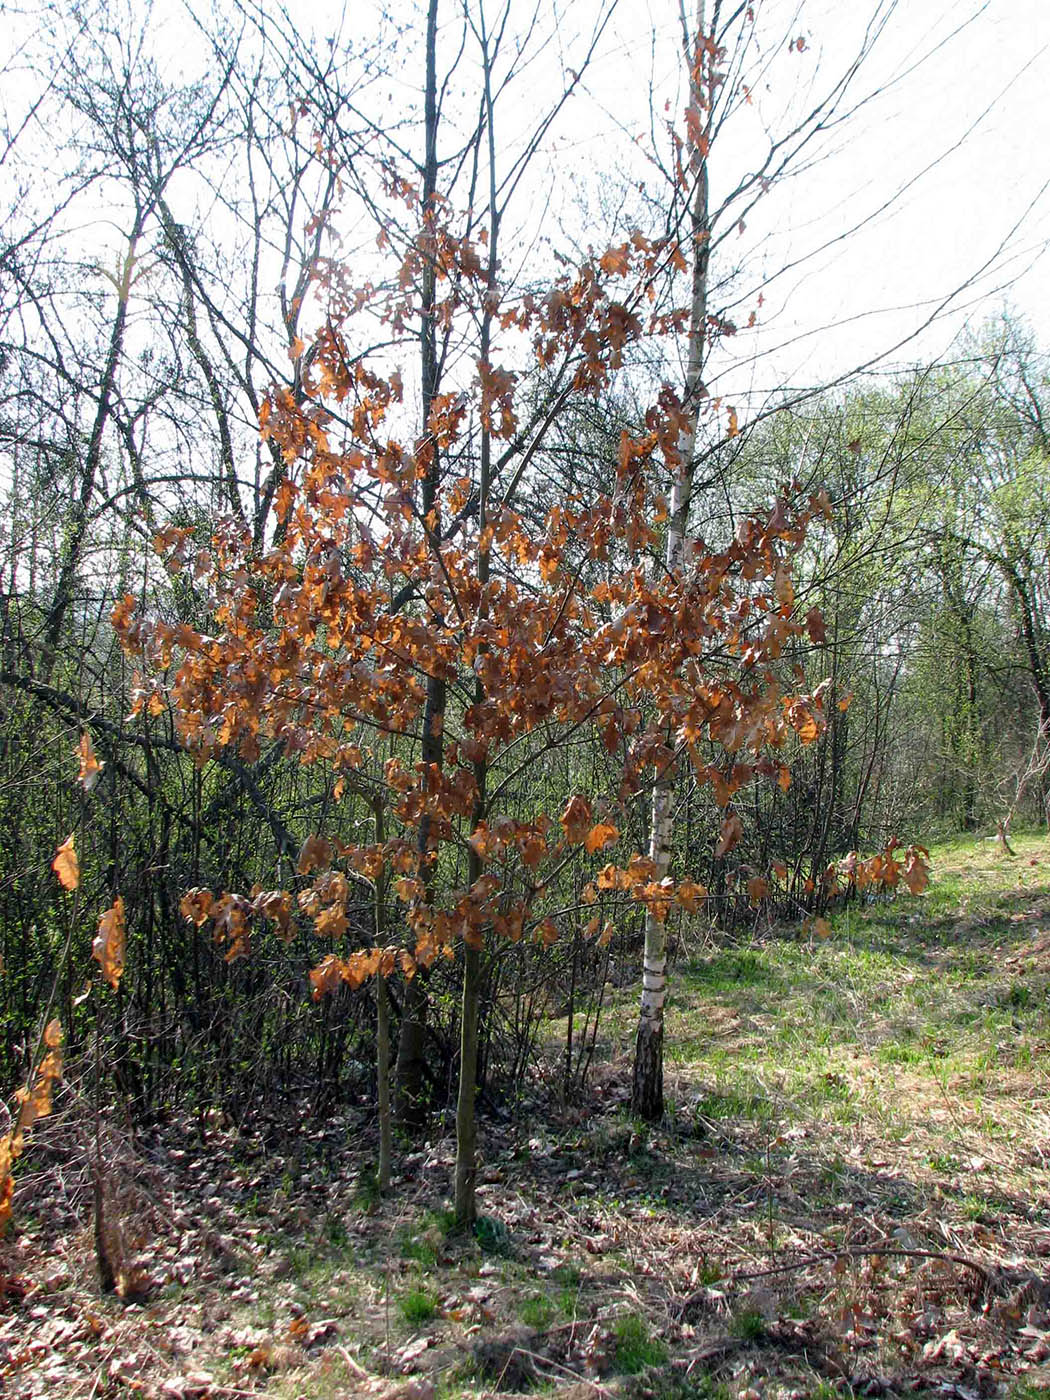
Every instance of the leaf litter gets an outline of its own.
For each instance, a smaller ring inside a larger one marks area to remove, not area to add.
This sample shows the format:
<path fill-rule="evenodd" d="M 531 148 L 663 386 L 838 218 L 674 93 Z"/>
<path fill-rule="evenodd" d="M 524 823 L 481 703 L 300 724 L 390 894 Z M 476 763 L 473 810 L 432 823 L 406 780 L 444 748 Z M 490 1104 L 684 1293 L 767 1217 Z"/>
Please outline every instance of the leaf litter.
<path fill-rule="evenodd" d="M 1017 1074 L 993 1085 L 1005 1131 L 971 1111 L 934 1076 L 909 1069 L 915 1095 L 914 1120 L 890 1133 L 862 1096 L 849 1124 L 809 1110 L 771 1082 L 764 1102 L 715 1103 L 703 1062 L 677 1063 L 668 1073 L 676 1107 L 660 1130 L 640 1126 L 626 1115 L 627 1061 L 611 1055 L 595 1067 L 586 1102 L 564 1106 L 541 1086 L 510 1123 L 486 1122 L 478 1204 L 490 1226 L 480 1242 L 448 1233 L 447 1190 L 454 1143 L 445 1135 L 402 1158 L 391 1198 L 380 1202 L 370 1188 L 374 1127 L 370 1114 L 349 1110 L 320 1121 L 288 1113 L 234 1129 L 220 1118 L 178 1117 L 144 1132 L 105 1118 L 101 1147 L 118 1296 L 101 1296 L 94 1271 L 88 1113 L 73 1084 L 57 1094 L 54 1116 L 41 1122 L 17 1186 L 14 1220 L 0 1251 L 0 1378 L 5 1396 L 195 1400 L 199 1397 L 373 1395 L 388 1400 L 432 1400 L 435 1395 L 551 1390 L 572 1400 L 608 1395 L 801 1397 L 822 1394 L 987 1397 L 1041 1393 L 1050 1379 L 1050 1124 Z M 878 1063 L 862 1055 L 843 1065 L 842 1079 L 878 1075 Z M 1014 953 L 1031 934 L 1018 926 Z"/>

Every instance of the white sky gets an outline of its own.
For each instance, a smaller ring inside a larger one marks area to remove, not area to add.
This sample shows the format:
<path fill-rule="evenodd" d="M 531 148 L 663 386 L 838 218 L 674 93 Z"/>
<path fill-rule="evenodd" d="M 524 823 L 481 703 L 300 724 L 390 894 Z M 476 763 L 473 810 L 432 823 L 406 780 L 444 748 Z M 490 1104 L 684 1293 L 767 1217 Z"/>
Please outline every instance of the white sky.
<path fill-rule="evenodd" d="M 740 335 L 726 347 L 736 356 L 762 355 L 760 362 L 731 372 L 726 386 L 737 393 L 749 375 L 759 391 L 784 383 L 818 383 L 887 351 L 896 364 L 942 355 L 965 320 L 978 324 L 1007 303 L 1029 322 L 1043 346 L 1050 349 L 1050 94 L 1050 4 L 1045 0 L 901 0 L 854 90 L 858 94 L 877 88 L 928 53 L 926 61 L 859 113 L 831 144 L 827 158 L 769 197 L 768 216 L 751 218 L 739 242 L 741 265 L 774 271 L 850 228 L 915 180 L 884 213 L 774 285 L 760 314 L 765 327 L 749 347 Z M 867 0 L 812 0 L 790 5 L 768 0 L 765 13 L 808 41 L 804 54 L 781 54 L 770 68 L 768 91 L 756 91 L 755 102 L 774 130 L 794 82 L 801 89 L 814 73 L 839 74 L 874 6 Z M 622 44 L 649 29 L 649 14 L 667 16 L 668 0 L 633 1 L 616 18 Z M 718 188 L 724 166 L 747 169 L 751 133 L 738 131 L 713 153 L 712 183 Z M 894 353 L 892 349 L 956 290 L 944 319 Z M 628 93 L 621 90 L 615 101 L 622 112 Z"/>
<path fill-rule="evenodd" d="M 711 181 L 715 199 L 758 163 L 766 148 L 766 131 L 775 135 L 849 66 L 875 10 L 892 10 L 884 31 L 851 87 L 852 101 L 872 95 L 851 120 L 815 146 L 819 159 L 770 191 L 723 251 L 740 269 L 739 292 L 754 292 L 732 310 L 739 326 L 757 309 L 759 328 L 728 341 L 711 367 L 713 392 L 759 400 L 783 387 L 822 384 L 872 360 L 887 368 L 945 356 L 965 323 L 976 327 L 1008 306 L 1029 323 L 1043 347 L 1050 344 L 1050 0 L 896 0 L 755 0 L 764 69 L 750 105 L 728 124 L 711 155 Z M 626 189 L 647 168 L 639 150 L 650 142 L 650 111 L 682 118 L 679 0 L 621 0 L 578 96 L 555 130 L 554 151 L 535 186 L 534 203 L 582 244 L 603 242 L 599 178 Z M 560 89 L 559 61 L 571 66 L 601 0 L 550 0 L 561 8 L 560 31 L 503 111 L 501 161 L 508 163 L 516 127 Z M 450 44 L 458 33 L 457 7 L 449 0 L 444 11 Z M 576 193 L 553 199 L 545 184 L 567 178 Z M 797 267 L 766 286 L 764 306 L 756 308 L 757 287 L 793 263 Z M 419 13 L 410 0 L 392 0 L 396 17 Z M 805 51 L 788 53 L 785 38 L 804 37 Z M 531 16 L 535 0 L 513 0 L 522 17 Z"/>
<path fill-rule="evenodd" d="M 1050 0 L 901 0 L 854 90 L 856 96 L 878 89 L 929 52 L 927 61 L 878 96 L 828 142 L 826 154 L 812 168 L 773 189 L 726 249 L 742 270 L 742 291 L 800 258 L 801 266 L 768 286 L 758 331 L 730 340 L 714 369 L 726 394 L 765 393 L 785 384 L 817 384 L 881 355 L 898 364 L 941 356 L 967 318 L 976 325 L 1008 303 L 1029 322 L 1043 346 L 1050 348 L 1050 190 Z M 601 170 L 625 181 L 644 169 L 628 138 L 648 139 L 651 87 L 659 115 L 670 98 L 674 117 L 681 113 L 677 0 L 621 0 L 580 96 L 561 120 L 546 171 L 575 179 L 583 205 L 566 196 L 549 212 L 586 244 L 586 215 Z M 765 81 L 755 86 L 755 103 L 722 135 L 711 158 L 714 194 L 754 166 L 763 141 L 760 121 L 777 133 L 786 114 L 843 69 L 878 0 L 761 0 L 756 5 L 770 60 Z M 508 159 L 515 130 L 559 88 L 561 62 L 571 63 L 579 50 L 572 40 L 592 24 L 599 0 L 557 0 L 562 22 L 507 104 L 502 121 Z M 180 0 L 158 0 L 152 10 L 159 50 L 173 67 L 197 63 L 202 48 L 179 16 Z M 411 34 L 389 52 L 390 91 L 419 94 L 421 73 Z M 344 32 L 367 34 L 378 0 L 347 0 Z M 422 6 L 414 0 L 387 0 L 391 21 L 420 27 Z M 321 0 L 307 21 L 322 33 L 333 28 L 339 0 Z M 445 0 L 443 14 L 449 43 L 459 34 L 456 0 Z M 947 312 L 932 328 L 895 350 L 947 299 Z M 772 39 L 804 35 L 806 51 L 789 53 Z M 741 325 L 755 304 L 753 296 L 733 313 Z M 534 0 L 512 0 L 524 24 Z M 466 90 L 473 88 L 469 55 L 462 74 Z M 534 213 L 544 191 L 530 193 Z M 605 241 L 596 221 L 593 242 Z"/>

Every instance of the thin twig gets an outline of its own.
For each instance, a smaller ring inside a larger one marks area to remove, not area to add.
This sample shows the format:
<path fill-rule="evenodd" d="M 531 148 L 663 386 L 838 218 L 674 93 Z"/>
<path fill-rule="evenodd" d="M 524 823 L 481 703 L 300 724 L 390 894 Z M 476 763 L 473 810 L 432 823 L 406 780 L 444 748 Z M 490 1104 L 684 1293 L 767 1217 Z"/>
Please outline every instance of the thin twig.
<path fill-rule="evenodd" d="M 732 1273 L 730 1277 L 733 1282 L 751 1281 L 796 1271 L 821 1262 L 870 1257 L 912 1258 L 957 1264 L 977 1275 L 986 1289 L 990 1291 L 994 1283 L 994 1273 L 986 1266 L 964 1255 L 930 1250 L 867 1246 L 847 1249 L 822 1251 L 804 1256 L 794 1261 L 758 1270 Z M 694 1303 L 704 1301 L 707 1293 L 692 1293 L 676 1304 L 679 1317 Z"/>
<path fill-rule="evenodd" d="M 993 1272 L 986 1266 L 964 1255 L 930 1250 L 866 1246 L 837 1250 L 828 1250 L 806 1256 L 796 1261 L 761 1270 L 742 1273 L 735 1273 L 731 1276 L 734 1281 L 746 1281 L 779 1274 L 802 1268 L 813 1263 L 830 1260 L 881 1257 L 915 1258 L 953 1263 L 970 1270 L 981 1278 L 986 1287 L 991 1287 L 993 1282 Z"/>
<path fill-rule="evenodd" d="M 597 1394 L 607 1397 L 611 1397 L 611 1391 L 600 1383 L 577 1372 L 551 1358 L 540 1355 L 522 1347 L 515 1347 L 510 1354 L 501 1374 L 500 1381 L 516 1354 L 527 1358 L 543 1367 L 552 1367 L 577 1382 L 591 1386 Z"/>

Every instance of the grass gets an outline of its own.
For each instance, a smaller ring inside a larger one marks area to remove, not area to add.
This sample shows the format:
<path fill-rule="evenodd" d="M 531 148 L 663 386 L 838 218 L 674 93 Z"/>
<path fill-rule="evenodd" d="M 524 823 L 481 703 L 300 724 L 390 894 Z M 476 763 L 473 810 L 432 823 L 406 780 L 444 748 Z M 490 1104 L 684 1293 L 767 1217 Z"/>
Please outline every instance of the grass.
<path fill-rule="evenodd" d="M 631 1313 L 618 1318 L 613 1325 L 613 1334 L 615 1342 L 614 1363 L 617 1372 L 624 1375 L 635 1375 L 649 1367 L 662 1365 L 668 1358 L 668 1348 L 660 1338 L 652 1336 L 648 1322 L 636 1314 Z"/>
<path fill-rule="evenodd" d="M 729 1335 L 744 1342 L 755 1342 L 763 1338 L 767 1330 L 766 1320 L 762 1312 L 753 1308 L 743 1308 L 732 1317 L 729 1327 Z"/>
<path fill-rule="evenodd" d="M 420 1288 L 412 1288 L 402 1295 L 398 1301 L 398 1309 L 403 1319 L 415 1327 L 433 1320 L 438 1314 L 438 1303 L 436 1297 L 428 1290 Z"/>
<path fill-rule="evenodd" d="M 1050 908 L 1046 843 L 1041 838 L 1018 838 L 1018 860 L 1004 872 L 1004 858 L 993 848 L 958 843 L 934 851 L 935 885 L 924 899 L 854 906 L 833 916 L 831 938 L 816 944 L 780 937 L 695 958 L 679 970 L 669 1007 L 667 1060 L 676 1071 L 703 1079 L 695 1110 L 702 1119 L 760 1121 L 771 1114 L 771 1101 L 832 1123 L 856 1126 L 875 1117 L 887 1127 L 928 1121 L 931 1106 L 976 1089 L 994 1092 L 1008 1071 L 1026 1071 L 1045 1085 L 1050 1068 L 1046 1031 L 1050 967 L 1016 967 L 1008 961 L 1040 925 L 1031 910 Z M 1014 887 L 1002 889 L 1004 874 Z"/>
<path fill-rule="evenodd" d="M 243 1189 L 225 1192 L 244 1216 L 234 1252 L 254 1294 L 235 1304 L 227 1327 L 201 1333 L 200 1364 L 244 1392 L 263 1382 L 248 1363 L 257 1341 L 286 1346 L 291 1317 L 335 1321 L 341 1341 L 297 1342 L 301 1365 L 265 1380 L 274 1397 L 334 1397 L 360 1387 L 356 1370 L 433 1382 L 439 1400 L 475 1400 L 495 1384 L 521 1392 L 597 1384 L 629 1400 L 724 1400 L 757 1391 L 769 1400 L 861 1395 L 864 1367 L 904 1393 L 933 1394 L 952 1364 L 948 1350 L 928 1364 L 923 1352 L 954 1333 L 968 1357 L 1003 1354 L 1005 1363 L 981 1393 L 1000 1400 L 1028 1400 L 1047 1391 L 1025 1369 L 1024 1317 L 974 1294 L 965 1272 L 913 1258 L 829 1259 L 828 1250 L 877 1243 L 994 1261 L 1007 1256 L 1042 1276 L 1050 1214 L 1050 943 L 1050 842 L 1021 837 L 1012 861 L 987 844 L 957 843 L 934 850 L 934 885 L 924 898 L 856 905 L 834 914 L 829 938 L 812 942 L 786 927 L 688 959 L 672 971 L 665 1059 L 669 1112 L 660 1126 L 634 1121 L 624 1105 L 635 1011 L 634 989 L 610 990 L 590 1099 L 558 1106 L 539 1097 L 530 1122 L 482 1121 L 488 1179 L 474 1236 L 457 1233 L 447 1207 L 447 1143 L 388 1197 L 375 1192 L 367 1142 L 340 1157 L 337 1172 L 317 1171 L 299 1200 L 278 1169 L 250 1212 Z M 159 1296 L 183 1320 L 228 1288 L 215 1274 Z M 964 1360 L 952 1380 L 972 1387 Z"/>
<path fill-rule="evenodd" d="M 549 1326 L 556 1313 L 556 1306 L 547 1295 L 539 1293 L 533 1293 L 523 1299 L 520 1308 L 520 1318 L 525 1325 L 536 1330 L 544 1330 Z"/>
<path fill-rule="evenodd" d="M 402 1259 L 417 1263 L 423 1271 L 429 1272 L 435 1269 L 437 1265 L 437 1254 L 435 1244 L 428 1240 L 411 1235 L 406 1235 L 400 1242 L 400 1255 Z"/>
<path fill-rule="evenodd" d="M 513 1252 L 513 1246 L 509 1230 L 504 1222 L 495 1217 L 480 1213 L 474 1223 L 474 1235 L 483 1253 L 508 1258 Z"/>

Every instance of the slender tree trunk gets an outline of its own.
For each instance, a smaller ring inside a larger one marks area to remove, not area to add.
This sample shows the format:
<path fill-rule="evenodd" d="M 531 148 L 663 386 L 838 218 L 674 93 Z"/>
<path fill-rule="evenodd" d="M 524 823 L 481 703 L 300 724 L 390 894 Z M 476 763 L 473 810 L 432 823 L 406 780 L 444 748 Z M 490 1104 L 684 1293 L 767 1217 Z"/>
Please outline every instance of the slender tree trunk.
<path fill-rule="evenodd" d="M 478 1052 L 478 1029 L 481 987 L 481 949 L 467 945 L 464 950 L 461 1015 L 460 1062 L 456 1117 L 455 1215 L 458 1229 L 470 1229 L 476 1217 L 476 1201 L 475 1197 L 477 1145 L 476 1102 Z"/>
<path fill-rule="evenodd" d="M 688 422 L 678 441 L 679 463 L 673 487 L 666 551 L 667 570 L 672 575 L 680 570 L 684 561 L 686 529 L 693 483 L 696 429 L 703 390 L 703 366 L 706 343 L 707 296 L 710 243 L 707 154 L 710 125 L 704 79 L 705 0 L 698 0 L 691 52 L 687 45 L 686 60 L 690 66 L 690 100 L 695 119 L 687 123 L 687 131 L 695 133 L 689 143 L 691 192 L 690 228 L 693 274 L 688 343 L 689 353 L 683 402 Z M 666 925 L 650 911 L 646 914 L 641 1003 L 633 1071 L 632 1112 L 649 1121 L 658 1121 L 663 1115 L 663 1053 L 667 950 Z M 655 881 L 664 879 L 670 864 L 673 792 L 669 769 L 657 775 L 653 791 L 649 856 L 656 866 Z M 704 134 L 701 139 L 698 128 L 702 122 Z"/>
<path fill-rule="evenodd" d="M 1038 715 L 1038 729 L 1044 745 L 1050 748 L 1050 667 L 1044 637 L 1037 622 L 1038 611 L 1017 570 L 1008 565 L 1005 569 L 1008 582 L 1014 593 L 1020 617 L 1022 639 L 1029 666 L 1032 687 L 1036 696 Z M 1046 825 L 1050 828 L 1050 773 L 1044 770 L 1041 779 L 1041 794 Z"/>
<path fill-rule="evenodd" d="M 377 1083 L 379 1134 L 378 1186 L 381 1192 L 385 1192 L 390 1188 L 392 1172 L 392 1131 L 390 1081 L 390 1047 L 389 1002 L 385 978 L 380 974 L 376 979 L 377 1017 Z"/>
<path fill-rule="evenodd" d="M 379 1155 L 377 1177 L 380 1192 L 386 1192 L 390 1187 L 392 1172 L 392 1132 L 390 1078 L 390 1040 L 389 1001 L 385 977 L 380 973 L 376 977 L 376 1058 L 379 1135 Z M 376 876 L 374 917 L 376 947 L 383 947 L 386 921 L 386 893 L 387 877 L 384 869 Z M 377 800 L 374 809 L 375 832 L 377 845 L 382 845 L 385 840 L 384 814 L 381 801 Z"/>
<path fill-rule="evenodd" d="M 438 384 L 437 328 L 435 311 L 436 275 L 433 241 L 438 173 L 436 51 L 438 0 L 429 0 L 426 27 L 425 150 L 422 197 L 423 225 L 422 312 L 420 330 L 422 390 L 422 419 L 419 450 L 429 452 L 427 471 L 421 485 L 421 515 L 431 548 L 437 553 L 441 545 L 441 523 L 438 512 L 440 461 L 437 445 L 428 429 L 431 408 Z M 426 1119 L 425 1071 L 426 1025 L 429 1002 L 426 977 L 419 973 L 407 983 L 403 1004 L 397 1058 L 397 1121 L 405 1130 L 419 1131 Z M 446 682 L 433 674 L 428 677 L 423 723 L 421 762 L 440 767 L 443 761 L 443 726 L 446 701 Z M 430 862 L 430 819 L 425 813 L 420 823 L 417 849 L 421 860 L 420 877 L 429 900 L 436 867 Z"/>
<path fill-rule="evenodd" d="M 481 960 L 481 929 L 465 943 L 462 986 L 460 1060 L 456 1123 L 455 1211 L 458 1229 L 472 1228 L 476 1217 L 477 1135 L 476 1108 L 479 1045 L 478 1030 L 482 989 Z M 489 362 L 493 308 L 495 302 L 499 221 L 496 196 L 494 119 L 488 39 L 482 8 L 480 39 L 482 50 L 489 172 L 489 212 L 486 310 L 481 323 L 479 347 L 481 363 Z M 492 441 L 490 428 L 483 422 L 480 439 L 478 582 L 480 586 L 479 625 L 488 617 L 486 591 L 490 576 L 490 550 L 485 542 L 492 473 Z M 472 764 L 477 792 L 471 820 L 474 828 L 484 819 L 487 808 L 487 763 L 483 757 Z M 468 855 L 468 880 L 471 888 L 483 873 L 483 863 L 472 846 Z M 480 678 L 475 681 L 474 704 L 480 706 L 486 697 Z"/>

